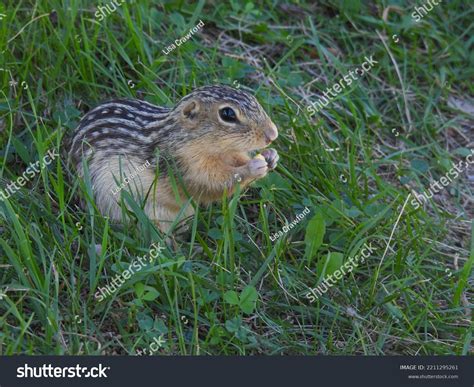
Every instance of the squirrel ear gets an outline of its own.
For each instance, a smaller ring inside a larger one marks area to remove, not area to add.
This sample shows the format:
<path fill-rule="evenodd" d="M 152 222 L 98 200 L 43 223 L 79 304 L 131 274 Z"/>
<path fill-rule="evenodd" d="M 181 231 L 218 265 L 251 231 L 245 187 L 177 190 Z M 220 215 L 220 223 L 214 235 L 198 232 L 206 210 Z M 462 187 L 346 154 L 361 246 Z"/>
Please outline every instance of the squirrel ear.
<path fill-rule="evenodd" d="M 188 118 L 192 119 L 196 116 L 199 111 L 199 104 L 195 101 L 193 100 L 191 101 L 185 105 L 182 112 L 185 117 Z"/>

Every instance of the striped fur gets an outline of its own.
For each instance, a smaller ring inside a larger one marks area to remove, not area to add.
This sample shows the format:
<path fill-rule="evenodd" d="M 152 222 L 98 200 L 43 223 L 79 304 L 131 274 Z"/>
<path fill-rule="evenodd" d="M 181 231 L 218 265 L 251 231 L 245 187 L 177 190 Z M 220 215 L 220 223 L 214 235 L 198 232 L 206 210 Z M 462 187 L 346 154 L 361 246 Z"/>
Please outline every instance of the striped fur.
<path fill-rule="evenodd" d="M 207 203 L 220 199 L 225 190 L 232 194 L 236 183 L 235 175 L 239 176 L 240 184 L 245 186 L 254 179 L 262 177 L 268 168 L 260 161 L 252 161 L 247 152 L 263 148 L 268 144 L 269 138 L 276 139 L 277 132 L 276 127 L 254 97 L 243 91 L 224 86 L 207 86 L 195 90 L 183 98 L 172 108 L 159 107 L 145 101 L 121 99 L 103 103 L 89 111 L 82 119 L 69 140 L 68 148 L 70 158 L 79 175 L 83 177 L 83 162 L 87 159 L 96 203 L 101 212 L 115 221 L 122 221 L 120 195 L 111 194 L 120 187 L 129 192 L 139 202 L 144 203 L 144 212 L 165 232 L 179 213 L 189 194 L 198 202 Z M 232 124 L 221 121 L 218 112 L 224 106 L 233 108 L 238 114 L 238 123 Z M 172 166 L 178 180 L 182 181 L 178 197 L 172 190 L 168 174 L 168 166 Z M 138 174 L 133 172 L 148 161 L 150 166 Z M 192 208 L 187 208 L 183 216 L 192 216 Z M 128 176 L 136 176 L 123 187 Z"/>

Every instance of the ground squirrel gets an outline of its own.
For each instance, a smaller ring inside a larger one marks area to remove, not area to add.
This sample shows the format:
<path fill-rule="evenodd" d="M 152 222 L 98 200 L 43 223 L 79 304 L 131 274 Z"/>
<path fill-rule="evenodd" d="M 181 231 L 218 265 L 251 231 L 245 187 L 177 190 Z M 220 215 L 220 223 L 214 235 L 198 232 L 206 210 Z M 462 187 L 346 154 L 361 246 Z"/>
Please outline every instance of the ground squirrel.
<path fill-rule="evenodd" d="M 143 203 L 144 212 L 165 233 L 179 214 L 183 218 L 192 215 L 194 211 L 191 205 L 181 211 L 189 195 L 198 203 L 206 204 L 221 199 L 225 189 L 231 195 L 239 183 L 242 188 L 252 181 L 263 177 L 276 166 L 278 155 L 274 149 L 265 149 L 261 154 L 251 158 L 248 153 L 264 148 L 278 137 L 278 129 L 255 98 L 247 92 L 226 86 L 218 85 L 198 88 L 183 98 L 172 108 L 159 107 L 141 100 L 116 100 L 99 105 L 87 113 L 82 119 L 70 139 L 68 153 L 79 176 L 84 177 L 84 159 L 87 161 L 95 201 L 101 213 L 115 221 L 123 220 L 118 189 L 128 191 L 137 202 Z M 169 172 L 170 165 L 179 173 L 181 185 L 177 191 L 173 186 Z"/>

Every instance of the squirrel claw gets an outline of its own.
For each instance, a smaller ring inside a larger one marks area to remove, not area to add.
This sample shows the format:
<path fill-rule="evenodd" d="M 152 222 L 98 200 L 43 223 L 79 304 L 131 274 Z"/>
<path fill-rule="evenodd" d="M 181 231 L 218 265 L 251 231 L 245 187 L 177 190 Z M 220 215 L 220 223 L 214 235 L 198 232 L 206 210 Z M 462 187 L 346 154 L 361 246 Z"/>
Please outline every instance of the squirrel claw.
<path fill-rule="evenodd" d="M 276 150 L 272 149 L 265 149 L 261 154 L 265 159 L 267 163 L 268 167 L 268 169 L 272 170 L 276 168 L 278 160 L 279 160 L 279 156 Z"/>
<path fill-rule="evenodd" d="M 266 174 L 268 170 L 267 161 L 261 158 L 254 158 L 249 161 L 248 166 L 251 176 L 258 178 L 264 177 Z"/>

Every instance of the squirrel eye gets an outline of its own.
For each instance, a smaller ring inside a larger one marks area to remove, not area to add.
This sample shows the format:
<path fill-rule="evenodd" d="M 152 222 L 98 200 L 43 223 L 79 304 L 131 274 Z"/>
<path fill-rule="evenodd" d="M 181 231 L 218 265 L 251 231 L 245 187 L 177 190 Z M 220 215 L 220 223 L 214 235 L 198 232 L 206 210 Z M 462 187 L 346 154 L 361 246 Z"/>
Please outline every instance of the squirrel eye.
<path fill-rule="evenodd" d="M 226 122 L 236 122 L 237 120 L 236 114 L 234 110 L 232 108 L 228 107 L 223 107 L 219 112 L 220 117 Z"/>

